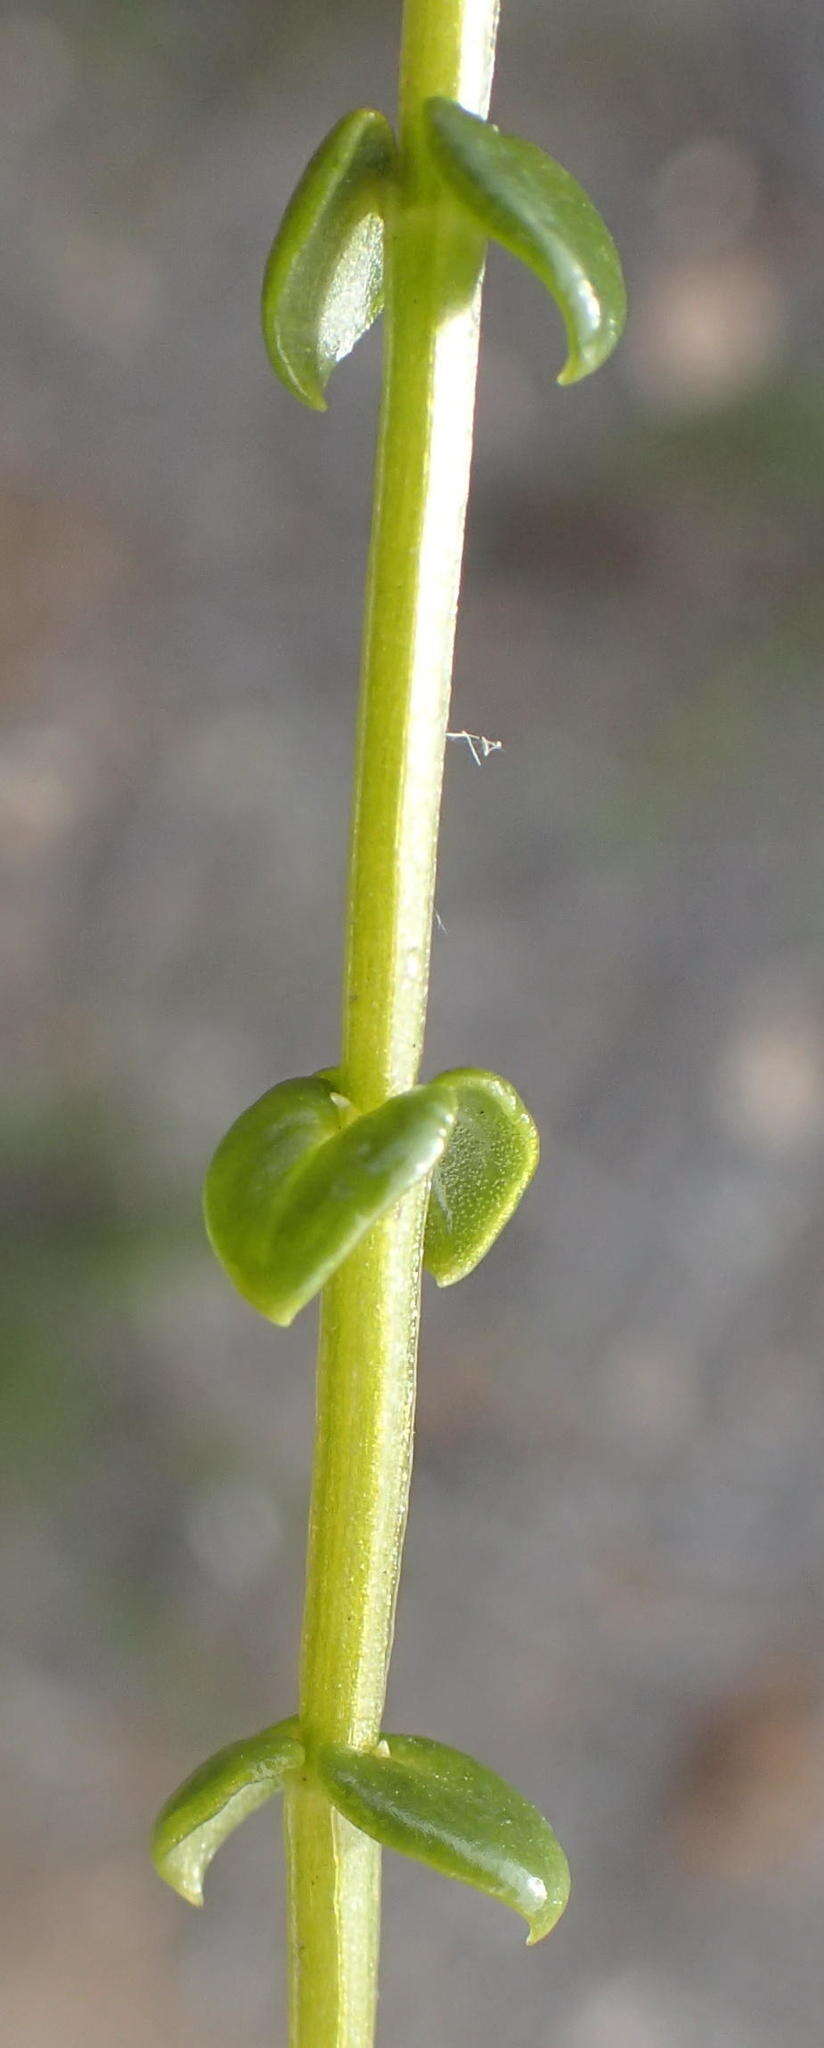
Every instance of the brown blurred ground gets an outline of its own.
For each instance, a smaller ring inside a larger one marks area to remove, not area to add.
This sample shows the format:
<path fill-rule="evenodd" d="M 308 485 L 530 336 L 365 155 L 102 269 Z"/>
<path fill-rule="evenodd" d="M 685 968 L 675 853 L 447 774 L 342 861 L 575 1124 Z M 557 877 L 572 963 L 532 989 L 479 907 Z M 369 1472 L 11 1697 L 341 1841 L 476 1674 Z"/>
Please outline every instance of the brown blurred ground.
<path fill-rule="evenodd" d="M 821 2037 L 824 1828 L 824 1151 L 824 39 L 815 2 L 545 7 L 505 0 L 495 116 L 541 141 L 590 185 L 624 249 L 635 311 L 619 360 L 591 385 L 558 394 L 559 328 L 534 282 L 497 257 L 490 263 L 474 495 L 453 722 L 505 742 L 480 770 L 460 744 L 450 750 L 428 1063 L 500 1066 L 523 1090 L 545 1133 L 540 1181 L 505 1240 L 467 1286 L 426 1302 L 418 1462 L 391 1693 L 391 1720 L 480 1752 L 549 1809 L 574 1859 L 575 1900 L 554 1941 L 525 1957 L 513 1923 L 470 1893 L 388 1861 L 382 2041 L 541 2048 L 813 2048 Z M 3 2004 L 16 2048 L 186 2048 L 282 2041 L 282 1880 L 265 1815 L 226 1848 L 201 1917 L 162 1893 L 144 1851 L 153 1808 L 203 1750 L 292 1706 L 309 1448 L 312 1330 L 274 1334 L 229 1294 L 201 1243 L 197 1185 L 211 1146 L 233 1114 L 271 1081 L 334 1057 L 348 779 L 377 368 L 373 339 L 337 374 L 326 419 L 301 413 L 269 378 L 255 324 L 259 272 L 278 212 L 311 147 L 347 105 L 389 104 L 397 8 L 81 0 L 0 16 L 3 345 L 0 488 L 3 575 L 6 1320 L 3 1373 Z"/>

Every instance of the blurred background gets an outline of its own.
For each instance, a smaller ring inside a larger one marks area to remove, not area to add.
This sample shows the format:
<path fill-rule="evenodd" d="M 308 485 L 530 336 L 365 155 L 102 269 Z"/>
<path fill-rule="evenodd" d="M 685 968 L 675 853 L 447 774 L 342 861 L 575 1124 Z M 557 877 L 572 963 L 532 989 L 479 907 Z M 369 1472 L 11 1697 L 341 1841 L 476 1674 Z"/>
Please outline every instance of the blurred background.
<path fill-rule="evenodd" d="M 464 1061 L 503 1069 L 525 1094 L 545 1137 L 541 1175 L 515 1223 L 469 1284 L 425 1302 L 417 1463 L 388 1719 L 484 1756 L 549 1811 L 574 1862 L 574 1903 L 553 1941 L 526 1956 L 508 1915 L 399 1859 L 387 1859 L 381 2041 L 579 2048 L 813 2048 L 824 1995 L 824 1266 L 824 45 L 818 0 L 505 1 L 493 115 L 561 157 L 602 206 L 626 259 L 633 319 L 618 358 L 591 383 L 559 393 L 560 324 L 534 280 L 498 253 L 489 262 L 476 461 L 452 723 L 503 743 L 480 767 L 460 741 L 449 748 L 427 1071 Z M 336 373 L 325 420 L 299 410 L 270 377 L 257 329 L 258 280 L 278 214 L 316 141 L 353 104 L 391 107 L 399 6 L 386 0 L 211 0 L 25 0 L 0 12 L 2 399 L 4 991 L 2 1488 L 3 2000 L 15 2048 L 203 2048 L 283 2042 L 282 1863 L 267 1810 L 226 1846 L 199 1916 L 165 1893 L 148 1864 L 146 1833 L 159 1801 L 207 1749 L 292 1709 L 311 1436 L 313 1316 L 277 1334 L 230 1293 L 202 1240 L 198 1189 L 209 1151 L 235 1113 L 275 1080 L 334 1060 L 354 700 L 379 358 L 375 335 Z"/>

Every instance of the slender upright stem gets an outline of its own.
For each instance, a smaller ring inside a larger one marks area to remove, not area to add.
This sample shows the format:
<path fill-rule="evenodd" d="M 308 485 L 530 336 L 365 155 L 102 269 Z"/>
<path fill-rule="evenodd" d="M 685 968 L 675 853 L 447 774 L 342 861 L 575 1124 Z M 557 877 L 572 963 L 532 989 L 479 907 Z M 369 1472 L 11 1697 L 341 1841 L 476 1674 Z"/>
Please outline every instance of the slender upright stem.
<path fill-rule="evenodd" d="M 386 236 L 385 370 L 367 592 L 349 892 L 343 1028 L 343 1088 L 362 1112 L 416 1082 L 425 1021 L 441 786 L 472 437 L 483 248 L 428 169 L 420 133 L 422 104 L 431 95 L 444 95 L 481 114 L 487 113 L 499 0 L 406 0 L 400 90 L 400 171 Z M 415 1192 L 372 1232 L 325 1289 L 318 1370 L 317 1421 L 302 1655 L 301 1716 L 305 1740 L 370 1747 L 380 1734 L 410 1476 L 424 1197 Z M 380 1852 L 307 1785 L 297 1784 L 285 1797 L 291 1916 L 291 2048 L 368 2048 L 373 2037 L 379 1931 Z"/>

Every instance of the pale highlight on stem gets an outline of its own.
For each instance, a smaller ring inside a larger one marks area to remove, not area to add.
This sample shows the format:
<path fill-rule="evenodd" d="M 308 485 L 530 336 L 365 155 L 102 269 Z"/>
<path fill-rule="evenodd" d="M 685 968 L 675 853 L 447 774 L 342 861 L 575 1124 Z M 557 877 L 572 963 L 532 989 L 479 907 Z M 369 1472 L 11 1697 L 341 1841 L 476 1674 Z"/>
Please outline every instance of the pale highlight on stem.
<path fill-rule="evenodd" d="M 342 1086 L 360 1112 L 415 1084 L 426 1012 L 439 811 L 472 438 L 483 242 L 433 180 L 418 139 L 423 100 L 440 93 L 483 115 L 488 111 L 498 0 L 406 0 L 401 75 L 401 183 L 386 226 L 387 279 L 385 368 L 367 592 L 347 923 Z M 417 1190 L 352 1255 L 324 1292 L 318 1372 L 317 1425 L 302 1654 L 301 1725 L 306 1738 L 369 1747 L 380 1732 L 409 1488 L 425 1195 Z M 292 2048 L 369 2048 L 373 2037 L 378 1942 L 380 1850 L 299 1783 L 287 1792 Z"/>

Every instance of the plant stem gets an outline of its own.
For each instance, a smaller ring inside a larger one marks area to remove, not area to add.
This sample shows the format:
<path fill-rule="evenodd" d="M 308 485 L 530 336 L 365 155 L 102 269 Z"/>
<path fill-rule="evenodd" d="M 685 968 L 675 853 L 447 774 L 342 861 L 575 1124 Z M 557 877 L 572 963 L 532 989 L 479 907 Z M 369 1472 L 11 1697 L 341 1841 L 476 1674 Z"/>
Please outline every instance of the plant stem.
<path fill-rule="evenodd" d="M 441 786 L 472 437 L 483 244 L 434 181 L 420 140 L 421 104 L 436 93 L 487 113 L 499 0 L 406 0 L 401 69 L 399 182 L 386 233 L 385 369 L 367 591 L 347 926 L 342 1085 L 360 1112 L 415 1084 L 425 1023 Z M 322 1303 L 315 1453 L 302 1653 L 301 1716 L 304 1739 L 370 1747 L 380 1734 L 410 1476 L 425 1193 L 414 1193 L 368 1236 L 327 1287 Z M 373 2038 L 379 1932 L 380 1851 L 305 1784 L 286 1794 L 292 2048 L 368 2048 Z"/>

